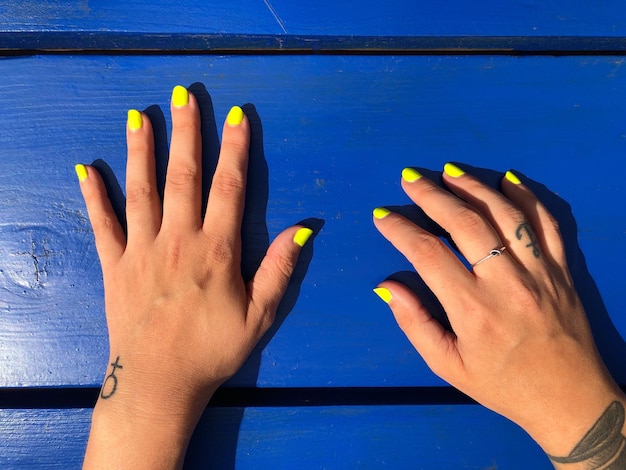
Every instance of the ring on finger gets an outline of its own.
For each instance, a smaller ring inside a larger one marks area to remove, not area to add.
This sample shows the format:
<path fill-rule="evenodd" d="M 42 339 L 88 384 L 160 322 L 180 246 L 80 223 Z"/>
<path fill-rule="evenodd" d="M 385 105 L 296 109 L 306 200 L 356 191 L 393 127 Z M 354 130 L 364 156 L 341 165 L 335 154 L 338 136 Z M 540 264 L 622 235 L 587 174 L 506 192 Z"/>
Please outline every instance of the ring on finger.
<path fill-rule="evenodd" d="M 488 255 L 479 260 L 475 263 L 471 265 L 472 267 L 473 268 L 477 266 L 491 258 L 499 256 L 507 249 L 505 245 L 501 247 L 490 250 Z"/>

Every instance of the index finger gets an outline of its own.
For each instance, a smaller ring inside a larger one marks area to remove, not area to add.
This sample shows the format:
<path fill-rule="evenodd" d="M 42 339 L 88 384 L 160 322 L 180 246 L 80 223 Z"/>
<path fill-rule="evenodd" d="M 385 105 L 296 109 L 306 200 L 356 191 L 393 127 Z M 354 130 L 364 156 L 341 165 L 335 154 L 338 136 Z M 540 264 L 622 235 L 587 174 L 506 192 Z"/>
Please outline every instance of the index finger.
<path fill-rule="evenodd" d="M 441 239 L 423 229 L 399 214 L 393 213 L 383 208 L 375 208 L 374 213 L 374 222 L 376 227 L 386 239 L 408 259 L 427 285 L 437 297 L 447 312 L 454 311 L 454 309 L 449 309 L 452 299 L 463 296 L 450 296 L 450 291 L 460 295 L 464 289 L 471 290 L 475 284 L 476 280 L 474 276 L 445 244 Z"/>

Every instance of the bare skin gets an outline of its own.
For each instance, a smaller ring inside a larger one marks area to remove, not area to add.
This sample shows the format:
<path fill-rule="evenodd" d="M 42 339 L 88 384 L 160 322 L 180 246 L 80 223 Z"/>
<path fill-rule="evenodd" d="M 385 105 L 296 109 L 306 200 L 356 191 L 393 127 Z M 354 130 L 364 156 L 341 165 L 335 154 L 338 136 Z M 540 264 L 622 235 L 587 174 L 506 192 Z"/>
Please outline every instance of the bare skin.
<path fill-rule="evenodd" d="M 99 400 L 94 409 L 84 468 L 168 469 L 181 467 L 189 440 L 199 418 L 215 390 L 238 370 L 272 322 L 297 260 L 301 247 L 312 233 L 309 229 L 294 226 L 287 229 L 274 240 L 253 279 L 245 284 L 240 272 L 241 244 L 240 233 L 244 202 L 250 133 L 249 123 L 239 107 L 232 109 L 224 126 L 219 162 L 213 179 L 205 218 L 201 218 L 201 146 L 199 109 L 193 94 L 176 87 L 171 108 L 173 127 L 164 198 L 162 203 L 157 193 L 152 129 L 147 116 L 131 110 L 127 126 L 128 157 L 127 172 L 127 237 L 117 221 L 98 171 L 88 166 L 76 168 L 93 229 L 104 278 L 106 312 L 110 343 L 110 358 Z"/>
<path fill-rule="evenodd" d="M 582 306 L 574 289 L 557 223 L 535 196 L 512 173 L 502 180 L 502 194 L 454 166 L 447 166 L 442 178 L 449 192 L 414 171 L 405 171 L 402 186 L 409 197 L 450 234 L 464 257 L 472 263 L 482 260 L 493 248 L 507 247 L 500 256 L 492 256 L 469 271 L 442 241 L 396 213 L 375 212 L 374 222 L 377 228 L 413 265 L 444 307 L 454 332 L 446 331 L 431 315 L 412 292 L 399 282 L 383 281 L 376 290 L 388 302 L 401 329 L 436 374 L 487 407 L 517 423 L 531 435 L 553 459 L 555 467 L 571 469 L 606 468 L 594 466 L 592 454 L 579 461 L 567 456 L 584 455 L 590 444 L 582 441 L 614 403 L 625 404 L 626 398 L 607 371 L 598 353 Z M 624 422 L 612 416 L 596 429 L 596 437 L 605 442 L 611 435 L 624 436 Z"/>

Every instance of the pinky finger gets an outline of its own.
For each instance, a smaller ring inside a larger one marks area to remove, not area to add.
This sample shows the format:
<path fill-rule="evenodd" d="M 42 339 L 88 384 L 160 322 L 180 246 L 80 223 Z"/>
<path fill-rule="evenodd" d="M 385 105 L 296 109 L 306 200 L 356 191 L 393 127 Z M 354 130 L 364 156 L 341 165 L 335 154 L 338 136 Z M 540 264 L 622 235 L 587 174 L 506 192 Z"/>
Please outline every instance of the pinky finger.
<path fill-rule="evenodd" d="M 457 348 L 456 336 L 441 325 L 430 313 L 412 291 L 405 286 L 394 281 L 385 281 L 373 290 L 379 297 L 389 305 L 399 326 L 420 355 L 435 374 L 450 382 L 454 382 L 454 378 L 461 373 L 462 361 Z"/>
<path fill-rule="evenodd" d="M 519 207 L 528 219 L 540 244 L 543 255 L 549 257 L 551 261 L 563 267 L 567 266 L 565 251 L 558 223 L 554 217 L 527 186 L 523 184 L 519 178 L 511 171 L 507 171 L 502 182 L 502 187 L 503 193 Z"/>
<path fill-rule="evenodd" d="M 107 265 L 116 261 L 122 256 L 126 243 L 125 235 L 109 200 L 105 186 L 99 173 L 95 168 L 80 164 L 75 167 L 80 184 L 81 191 L 85 202 L 94 234 L 97 251 L 104 271 Z"/>

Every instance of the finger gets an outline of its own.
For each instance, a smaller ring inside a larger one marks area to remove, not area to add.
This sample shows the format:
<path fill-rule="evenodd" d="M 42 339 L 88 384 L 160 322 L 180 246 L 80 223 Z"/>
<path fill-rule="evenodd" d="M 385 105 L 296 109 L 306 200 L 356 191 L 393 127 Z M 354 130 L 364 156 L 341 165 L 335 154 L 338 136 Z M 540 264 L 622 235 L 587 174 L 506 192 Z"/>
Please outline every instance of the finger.
<path fill-rule="evenodd" d="M 410 261 L 427 285 L 439 299 L 446 311 L 455 311 L 455 303 L 462 299 L 464 291 L 474 290 L 476 279 L 466 268 L 450 249 L 437 237 L 419 227 L 402 216 L 382 208 L 376 208 L 374 212 L 374 222 L 377 229 Z M 452 297 L 451 292 L 457 294 Z"/>
<path fill-rule="evenodd" d="M 234 250 L 241 247 L 241 222 L 244 210 L 250 138 L 249 124 L 241 107 L 235 106 L 229 112 L 223 128 L 222 141 L 219 158 L 211 186 L 204 223 L 204 231 L 224 241 Z"/>
<path fill-rule="evenodd" d="M 405 168 L 402 173 L 402 187 L 407 194 L 427 215 L 441 226 L 449 233 L 460 251 L 469 262 L 473 264 L 485 257 L 492 250 L 503 246 L 498 234 L 485 217 L 474 207 L 436 184 L 412 168 Z M 490 269 L 497 268 L 496 273 L 503 274 L 502 269 L 510 269 L 512 260 L 507 256 L 501 256 L 497 263 L 490 262 Z"/>
<path fill-rule="evenodd" d="M 503 246 L 507 246 L 507 254 L 514 257 L 520 264 L 532 271 L 545 270 L 545 264 L 542 258 L 540 246 L 534 232 L 532 223 L 518 207 L 509 199 L 505 197 L 499 192 L 487 186 L 475 177 L 466 173 L 455 165 L 449 163 L 444 166 L 443 181 L 456 195 L 478 209 L 498 233 Z"/>
<path fill-rule="evenodd" d="M 171 103 L 172 123 L 172 132 L 169 159 L 164 193 L 163 210 L 163 228 L 176 230 L 187 229 L 198 229 L 201 225 L 201 139 L 200 118 L 198 106 L 194 96 L 181 86 L 176 86 L 173 91 Z"/>
<path fill-rule="evenodd" d="M 126 243 L 124 233 L 110 202 L 102 179 L 97 170 L 90 166 L 80 164 L 75 167 L 79 179 L 81 191 L 83 195 L 94 234 L 96 246 L 104 273 L 108 270 L 108 266 L 118 261 L 124 252 Z"/>
<path fill-rule="evenodd" d="M 545 257 L 552 262 L 562 267 L 566 268 L 567 264 L 565 251 L 557 220 L 552 215 L 528 187 L 524 185 L 518 177 L 512 171 L 507 171 L 502 181 L 502 189 L 505 195 L 515 203 L 523 212 L 530 223 L 535 229 L 535 235 Z"/>
<path fill-rule="evenodd" d="M 149 118 L 136 110 L 129 110 L 127 122 L 127 148 L 128 154 L 126 172 L 126 208 L 128 237 L 129 243 L 137 242 L 144 243 L 148 239 L 154 239 L 160 227 L 161 217 L 161 203 L 157 190 L 153 132 Z"/>
<path fill-rule="evenodd" d="M 269 248 L 256 274 L 248 284 L 248 294 L 250 299 L 249 318 L 259 331 L 259 338 L 273 323 L 278 306 L 286 290 L 296 265 L 301 250 L 314 232 L 307 227 L 293 226 L 279 234 Z"/>
<path fill-rule="evenodd" d="M 383 281 L 374 291 L 381 299 L 389 305 L 398 324 L 409 340 L 435 374 L 450 382 L 454 382 L 454 377 L 462 370 L 462 361 L 457 346 L 456 337 L 453 333 L 446 331 L 443 327 L 430 313 L 410 289 L 399 283 L 392 281 Z"/>

